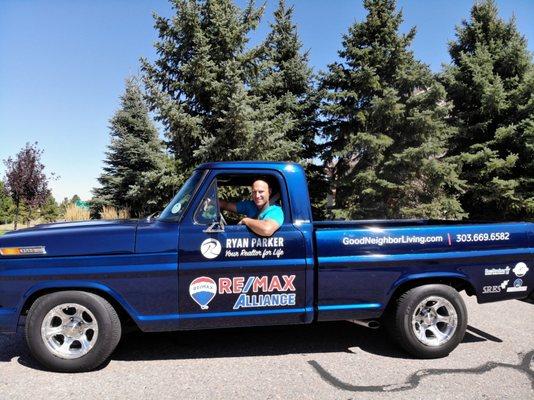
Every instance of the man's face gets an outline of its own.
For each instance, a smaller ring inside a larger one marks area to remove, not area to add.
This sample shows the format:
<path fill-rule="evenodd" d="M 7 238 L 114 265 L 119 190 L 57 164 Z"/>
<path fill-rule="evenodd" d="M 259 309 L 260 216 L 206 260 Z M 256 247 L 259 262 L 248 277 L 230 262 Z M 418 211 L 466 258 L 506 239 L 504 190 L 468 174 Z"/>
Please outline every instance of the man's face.
<path fill-rule="evenodd" d="M 270 202 L 269 201 L 271 190 L 266 182 L 261 180 L 258 180 L 253 183 L 252 188 L 252 199 L 257 207 L 260 209 Z"/>

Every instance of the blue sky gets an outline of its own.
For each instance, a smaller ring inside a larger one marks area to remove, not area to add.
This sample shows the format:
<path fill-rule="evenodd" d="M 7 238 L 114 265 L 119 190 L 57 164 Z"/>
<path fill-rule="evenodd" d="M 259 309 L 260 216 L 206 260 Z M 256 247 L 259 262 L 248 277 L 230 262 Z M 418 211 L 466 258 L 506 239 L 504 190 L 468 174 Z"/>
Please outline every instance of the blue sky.
<path fill-rule="evenodd" d="M 155 58 L 153 44 L 158 37 L 153 27 L 152 11 L 168 17 L 172 14 L 170 4 L 165 0 L 144 1 L 140 0 L 76 0 L 0 0 L 0 161 L 14 155 L 28 142 L 37 142 L 44 151 L 43 159 L 47 173 L 54 172 L 61 177 L 50 185 L 57 200 L 77 194 L 89 200 L 91 189 L 96 186 L 109 140 L 108 122 L 119 105 L 119 97 L 124 89 L 124 78 L 139 72 L 139 57 Z M 287 2 L 295 6 L 295 20 L 304 49 L 309 51 L 311 65 L 315 71 L 324 70 L 328 64 L 336 60 L 342 36 L 351 24 L 364 18 L 365 13 L 360 0 L 295 0 Z M 398 7 L 403 9 L 404 17 L 403 32 L 416 25 L 418 32 L 413 44 L 414 55 L 438 72 L 442 63 L 448 63 L 447 42 L 454 38 L 454 27 L 467 17 L 473 1 L 455 0 L 398 0 Z M 506 19 L 515 14 L 519 29 L 529 42 L 529 49 L 534 52 L 534 0 L 499 0 L 500 15 Z M 251 36 L 251 44 L 257 43 L 265 37 L 277 1 L 269 0 L 262 24 Z M 0 162 L 0 178 L 4 176 L 5 166 Z"/>

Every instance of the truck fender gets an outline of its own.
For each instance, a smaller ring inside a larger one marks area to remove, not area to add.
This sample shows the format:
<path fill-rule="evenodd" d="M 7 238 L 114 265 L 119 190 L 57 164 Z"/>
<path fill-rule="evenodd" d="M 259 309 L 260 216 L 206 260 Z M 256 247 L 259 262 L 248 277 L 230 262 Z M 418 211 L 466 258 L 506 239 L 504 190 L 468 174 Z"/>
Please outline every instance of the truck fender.
<path fill-rule="evenodd" d="M 416 273 L 403 275 L 394 282 L 387 294 L 386 304 L 388 304 L 394 295 L 398 293 L 399 289 L 404 288 L 408 289 L 417 286 L 427 284 L 452 282 L 457 283 L 461 283 L 464 287 L 469 289 L 468 294 L 475 293 L 474 285 L 470 281 L 468 276 L 464 274 L 456 272 L 426 272 L 424 273 Z M 454 288 L 458 289 L 457 284 L 452 284 Z M 406 290 L 402 290 L 403 293 Z"/>
<path fill-rule="evenodd" d="M 23 296 L 17 310 L 19 317 L 19 323 L 26 304 L 36 293 L 40 292 L 47 293 L 64 290 L 84 290 L 99 294 L 104 294 L 115 302 L 127 313 L 132 320 L 136 321 L 136 315 L 135 311 L 124 299 L 121 295 L 111 288 L 101 283 L 97 282 L 84 281 L 82 282 L 57 280 L 59 281 L 50 281 L 38 283 L 27 290 Z"/>

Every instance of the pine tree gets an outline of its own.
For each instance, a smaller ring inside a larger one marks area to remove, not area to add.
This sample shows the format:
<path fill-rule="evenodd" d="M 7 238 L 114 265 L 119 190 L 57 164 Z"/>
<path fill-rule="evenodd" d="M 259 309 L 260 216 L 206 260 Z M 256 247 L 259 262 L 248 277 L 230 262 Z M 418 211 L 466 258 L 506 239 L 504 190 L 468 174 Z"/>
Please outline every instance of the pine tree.
<path fill-rule="evenodd" d="M 287 7 L 284 0 L 279 0 L 278 8 L 274 11 L 274 21 L 271 25 L 271 30 L 261 48 L 260 62 L 256 79 L 253 83 L 253 93 L 258 96 L 262 102 L 274 103 L 275 114 L 273 118 L 277 117 L 286 122 L 283 134 L 292 142 L 299 143 L 300 149 L 290 156 L 295 162 L 313 158 L 315 154 L 314 140 L 316 135 L 316 121 L 319 101 L 314 86 L 312 70 L 308 65 L 308 54 L 302 52 L 302 44 L 298 36 L 296 27 L 292 20 L 294 11 L 293 7 Z"/>
<path fill-rule="evenodd" d="M 142 92 L 134 78 L 128 78 L 126 82 L 125 92 L 121 98 L 121 106 L 110 121 L 111 143 L 106 154 L 104 171 L 98 179 L 101 187 L 93 189 L 94 195 L 92 201 L 93 215 L 99 207 L 106 205 L 129 210 L 130 215 L 140 217 L 162 209 L 165 203 L 173 194 L 174 181 L 179 178 L 169 166 L 156 128 L 149 116 L 147 107 L 144 101 Z"/>
<path fill-rule="evenodd" d="M 457 199 L 457 191 L 462 188 L 455 167 L 447 160 L 445 141 L 453 132 L 446 122 L 450 107 L 444 102 L 445 89 L 437 82 L 427 66 L 416 60 L 409 47 L 415 35 L 415 28 L 405 34 L 399 34 L 399 27 L 402 21 L 402 12 L 395 12 L 395 0 L 364 0 L 364 6 L 369 11 L 365 21 L 355 23 L 343 39 L 343 47 L 339 54 L 341 61 L 330 65 L 322 80 L 322 88 L 327 91 L 323 106 L 325 151 L 322 156 L 332 175 L 332 187 L 335 194 L 335 214 L 340 217 L 361 218 L 400 218 L 411 217 L 458 218 L 464 215 Z"/>
<path fill-rule="evenodd" d="M 288 7 L 284 0 L 279 0 L 278 6 L 274 13 L 274 18 L 269 34 L 258 52 L 259 60 L 256 77 L 252 84 L 253 92 L 259 99 L 258 108 L 265 108 L 267 104 L 271 106 L 270 110 L 275 111 L 269 121 L 281 121 L 275 125 L 282 136 L 297 146 L 294 152 L 287 157 L 278 156 L 276 160 L 291 160 L 304 164 L 310 184 L 310 194 L 315 218 L 319 219 L 323 217 L 324 201 L 327 190 L 324 180 L 323 167 L 314 162 L 318 154 L 318 147 L 315 140 L 318 134 L 318 114 L 320 99 L 318 92 L 315 87 L 314 76 L 308 64 L 308 53 L 302 51 L 302 44 L 298 36 L 297 28 L 293 21 L 293 7 Z"/>
<path fill-rule="evenodd" d="M 14 219 L 14 215 L 15 207 L 13 202 L 6 189 L 5 190 L 5 185 L 3 181 L 0 181 L 0 224 L 6 224 L 11 223 Z"/>
<path fill-rule="evenodd" d="M 46 222 L 55 222 L 59 218 L 60 214 L 60 209 L 53 196 L 50 193 L 45 202 L 41 207 L 39 211 L 39 215 L 40 219 Z"/>
<path fill-rule="evenodd" d="M 156 28 L 160 37 L 156 47 L 159 57 L 154 63 L 142 60 L 149 103 L 157 118 L 164 126 L 170 152 L 186 171 L 205 161 L 256 159 L 289 159 L 299 150 L 299 144 L 287 139 L 284 134 L 290 121 L 277 114 L 276 104 L 265 101 L 251 89 L 256 78 L 260 51 L 257 47 L 246 51 L 247 34 L 257 26 L 263 9 L 255 9 L 253 1 L 242 11 L 229 0 L 173 0 L 175 14 L 172 19 L 156 16 Z"/>
<path fill-rule="evenodd" d="M 517 219 L 534 218 L 534 78 L 532 55 L 528 52 L 526 40 L 518 31 L 514 20 L 506 22 L 499 17 L 494 0 L 487 0 L 475 4 L 471 11 L 471 18 L 456 29 L 456 40 L 450 43 L 449 47 L 452 63 L 444 72 L 443 81 L 454 106 L 452 117 L 459 130 L 450 140 L 451 153 L 462 166 L 462 178 L 468 182 L 468 189 L 461 199 L 463 206 L 473 219 Z"/>

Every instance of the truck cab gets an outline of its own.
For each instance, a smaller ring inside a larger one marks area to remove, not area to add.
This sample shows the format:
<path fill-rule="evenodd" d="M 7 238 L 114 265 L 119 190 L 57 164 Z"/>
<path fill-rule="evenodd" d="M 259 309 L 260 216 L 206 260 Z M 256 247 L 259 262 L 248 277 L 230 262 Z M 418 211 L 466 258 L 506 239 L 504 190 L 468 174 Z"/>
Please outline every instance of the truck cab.
<path fill-rule="evenodd" d="M 178 245 L 178 302 L 179 328 L 186 329 L 312 322 L 314 316 L 313 301 L 313 277 L 314 265 L 311 238 L 313 232 L 310 204 L 303 172 L 299 165 L 290 163 L 270 163 L 266 169 L 265 163 L 213 163 L 201 165 L 194 173 L 191 179 L 198 181 L 189 205 L 183 207 L 183 198 L 190 198 L 179 193 L 157 219 L 163 223 L 175 221 L 179 222 Z M 249 199 L 252 182 L 260 178 L 268 183 L 284 213 L 283 225 L 270 237 L 260 237 L 244 225 L 240 225 L 234 215 L 221 212 L 217 201 L 223 198 L 232 200 Z"/>

